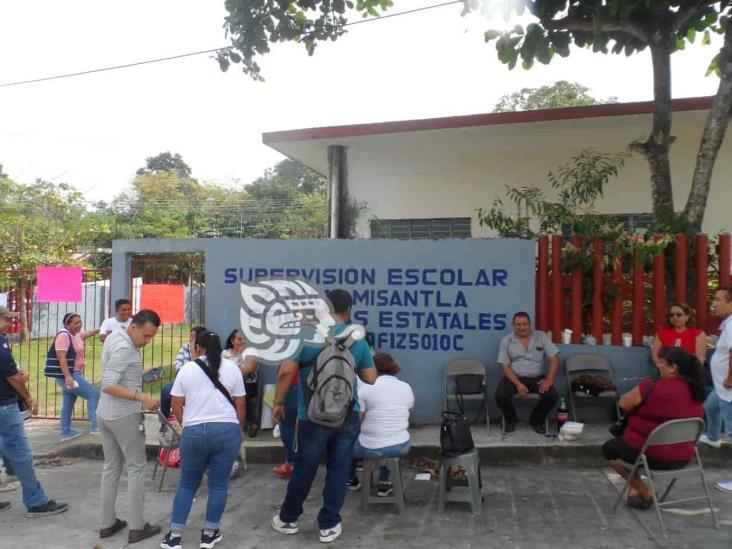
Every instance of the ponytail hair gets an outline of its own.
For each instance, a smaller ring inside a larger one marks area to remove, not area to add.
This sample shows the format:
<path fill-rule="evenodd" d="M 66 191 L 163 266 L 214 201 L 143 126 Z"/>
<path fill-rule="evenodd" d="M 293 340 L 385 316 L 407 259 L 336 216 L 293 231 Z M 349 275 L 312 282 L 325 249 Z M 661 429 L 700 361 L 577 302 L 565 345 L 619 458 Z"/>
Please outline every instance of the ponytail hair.
<path fill-rule="evenodd" d="M 697 357 L 684 349 L 679 347 L 666 347 L 661 350 L 660 357 L 665 360 L 668 364 L 677 366 L 678 370 L 678 376 L 686 381 L 690 387 L 693 400 L 702 403 L 706 400 L 706 384 L 704 379 L 703 368 Z"/>
<path fill-rule="evenodd" d="M 221 356 L 222 352 L 221 342 L 219 336 L 214 332 L 206 330 L 197 334 L 195 344 L 199 347 L 205 350 L 205 353 L 208 365 L 214 377 L 218 379 L 219 375 L 219 370 L 222 358 Z"/>

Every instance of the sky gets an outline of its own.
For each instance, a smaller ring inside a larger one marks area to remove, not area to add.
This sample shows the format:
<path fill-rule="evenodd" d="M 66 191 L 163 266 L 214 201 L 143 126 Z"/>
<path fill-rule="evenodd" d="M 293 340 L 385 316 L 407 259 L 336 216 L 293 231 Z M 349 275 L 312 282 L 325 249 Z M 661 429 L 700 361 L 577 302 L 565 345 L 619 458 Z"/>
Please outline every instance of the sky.
<path fill-rule="evenodd" d="M 299 44 L 277 44 L 260 62 L 266 83 L 254 82 L 235 65 L 224 74 L 213 57 L 206 55 L 78 77 L 0 89 L 0 162 L 11 178 L 27 184 L 38 178 L 75 185 L 90 201 L 109 200 L 128 187 L 146 158 L 168 150 L 182 155 L 197 179 L 232 187 L 251 182 L 284 157 L 261 143 L 262 132 L 301 128 L 482 113 L 491 111 L 501 96 L 524 87 L 536 87 L 564 79 L 586 84 L 595 97 L 617 96 L 621 102 L 652 99 L 652 77 L 648 52 L 631 57 L 595 54 L 575 48 L 567 59 L 557 58 L 548 66 L 537 65 L 531 70 L 509 70 L 496 59 L 494 46 L 483 43 L 485 29 L 513 27 L 517 20 L 488 20 L 478 15 L 460 17 L 460 4 L 353 26 L 339 41 L 320 45 L 311 58 Z M 177 0 L 129 0 L 122 2 L 35 0 L 7 0 L 0 3 L 0 84 L 227 46 L 222 25 L 226 14 L 223 1 Z M 673 96 L 678 98 L 715 94 L 718 78 L 704 76 L 708 63 L 720 46 L 717 39 L 711 46 L 692 46 L 673 55 Z M 437 4 L 445 0 L 395 0 L 393 12 Z"/>

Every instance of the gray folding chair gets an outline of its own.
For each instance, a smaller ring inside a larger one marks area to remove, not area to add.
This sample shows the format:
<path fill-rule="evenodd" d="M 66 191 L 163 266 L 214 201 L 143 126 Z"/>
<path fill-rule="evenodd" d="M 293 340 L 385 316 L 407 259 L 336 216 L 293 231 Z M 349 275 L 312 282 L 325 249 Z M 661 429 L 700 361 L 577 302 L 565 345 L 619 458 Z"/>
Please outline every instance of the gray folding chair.
<path fill-rule="evenodd" d="M 488 407 L 489 402 L 488 398 L 487 373 L 485 365 L 478 359 L 454 359 L 449 361 L 444 374 L 445 410 L 450 410 L 449 403 L 454 402 L 457 407 L 462 403 L 476 402 L 485 409 L 486 425 L 487 432 L 489 432 L 490 422 L 490 417 Z M 454 392 L 454 377 L 462 374 L 471 374 L 482 375 L 485 388 L 485 393 L 458 396 Z"/>
<path fill-rule="evenodd" d="M 158 491 L 161 491 L 165 476 L 168 466 L 172 450 L 176 449 L 180 447 L 181 438 L 168 419 L 162 412 L 158 411 L 157 415 L 161 425 L 161 430 L 159 440 L 161 448 L 157 458 L 156 457 L 152 478 L 155 479 L 156 474 L 162 452 L 166 449 L 166 458 L 163 466 L 163 470 L 158 488 Z"/>
<path fill-rule="evenodd" d="M 597 396 L 589 395 L 584 392 L 572 390 L 572 381 L 584 373 L 600 375 L 607 378 L 615 384 L 613 373 L 610 361 L 604 355 L 584 353 L 570 356 L 566 359 L 565 364 L 567 384 L 567 390 L 569 397 L 573 420 L 578 422 L 577 415 L 577 404 L 583 401 L 587 402 L 590 399 L 608 399 L 617 412 L 617 404 L 618 392 L 615 390 L 601 392 Z"/>
<path fill-rule="evenodd" d="M 696 445 L 697 439 L 704 429 L 704 421 L 698 418 L 688 418 L 668 421 L 660 425 L 653 430 L 646 441 L 635 463 L 631 464 L 621 461 L 624 467 L 630 469 L 630 474 L 623 487 L 613 508 L 614 514 L 630 485 L 630 481 L 642 466 L 649 483 L 653 499 L 653 503 L 664 538 L 668 539 L 668 535 L 662 518 L 661 507 L 683 502 L 699 500 L 706 500 L 709 507 L 715 528 L 719 528 L 717 519 L 708 488 L 699 454 Z M 670 470 L 655 470 L 650 468 L 645 454 L 650 447 L 682 443 L 694 442 L 694 457 L 684 468 Z M 674 485 L 678 477 L 697 472 L 700 476 L 701 482 L 705 495 L 666 501 L 667 496 Z M 671 480 L 660 498 L 658 497 L 654 479 L 671 476 Z"/>

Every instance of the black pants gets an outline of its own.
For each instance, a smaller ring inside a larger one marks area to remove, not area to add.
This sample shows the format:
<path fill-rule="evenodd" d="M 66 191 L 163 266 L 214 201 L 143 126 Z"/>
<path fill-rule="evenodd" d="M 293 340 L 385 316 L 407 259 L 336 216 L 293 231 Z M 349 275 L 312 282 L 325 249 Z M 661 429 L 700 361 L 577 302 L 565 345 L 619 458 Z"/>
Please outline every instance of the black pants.
<path fill-rule="evenodd" d="M 246 420 L 248 424 L 255 423 L 259 424 L 258 409 L 258 390 L 259 386 L 258 381 L 253 383 L 245 382 L 246 398 Z"/>
<path fill-rule="evenodd" d="M 501 410 L 505 419 L 516 421 L 517 417 L 513 404 L 512 399 L 518 392 L 513 383 L 505 377 L 500 381 L 496 390 L 495 397 L 496 403 Z M 558 399 L 558 394 L 553 385 L 549 390 L 540 395 L 540 399 L 534 408 L 531 414 L 530 419 L 531 424 L 537 424 L 542 425 L 550 412 L 555 405 Z M 538 388 L 539 384 L 546 377 L 540 376 L 535 378 L 520 377 L 518 378 L 528 389 L 530 393 L 539 394 Z"/>
<path fill-rule="evenodd" d="M 640 451 L 629 446 L 622 436 L 611 439 L 605 442 L 602 448 L 604 458 L 609 461 L 618 459 L 633 465 L 638 458 Z M 683 461 L 673 461 L 659 460 L 646 456 L 650 468 L 656 470 L 673 470 L 685 467 L 689 462 L 689 460 Z"/>

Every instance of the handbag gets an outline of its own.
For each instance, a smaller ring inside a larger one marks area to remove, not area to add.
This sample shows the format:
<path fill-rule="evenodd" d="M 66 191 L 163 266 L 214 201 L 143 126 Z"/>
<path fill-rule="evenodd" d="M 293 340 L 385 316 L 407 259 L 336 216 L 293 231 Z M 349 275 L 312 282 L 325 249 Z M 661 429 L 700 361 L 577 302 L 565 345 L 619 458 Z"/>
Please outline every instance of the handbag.
<path fill-rule="evenodd" d="M 609 429 L 610 434 L 615 437 L 619 437 L 622 435 L 628 424 L 629 417 L 643 405 L 652 391 L 655 385 L 655 381 L 654 380 L 642 396 L 640 403 L 634 410 L 621 414 L 613 425 Z"/>
<path fill-rule="evenodd" d="M 461 415 L 465 416 L 465 411 L 463 395 L 472 395 L 485 394 L 485 377 L 480 374 L 459 374 L 454 377 L 454 387 L 453 391 L 457 402 L 459 411 Z M 485 405 L 485 399 L 483 399 L 480 406 L 475 415 L 473 421 L 477 421 Z"/>
<path fill-rule="evenodd" d="M 457 456 L 467 453 L 475 448 L 467 418 L 460 413 L 448 411 L 443 411 L 440 433 L 440 442 L 442 455 L 449 456 Z"/>

